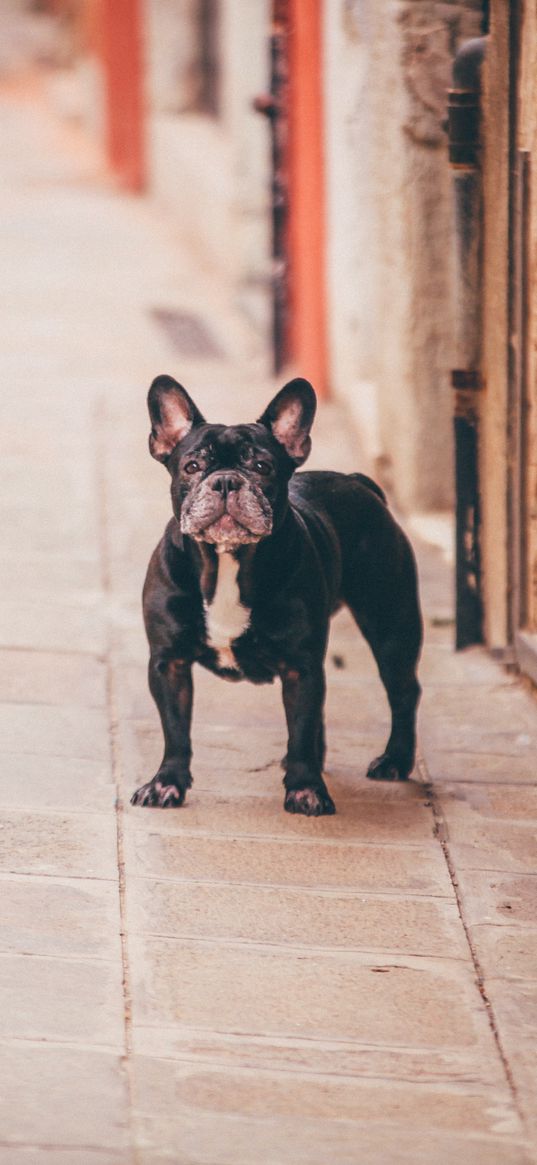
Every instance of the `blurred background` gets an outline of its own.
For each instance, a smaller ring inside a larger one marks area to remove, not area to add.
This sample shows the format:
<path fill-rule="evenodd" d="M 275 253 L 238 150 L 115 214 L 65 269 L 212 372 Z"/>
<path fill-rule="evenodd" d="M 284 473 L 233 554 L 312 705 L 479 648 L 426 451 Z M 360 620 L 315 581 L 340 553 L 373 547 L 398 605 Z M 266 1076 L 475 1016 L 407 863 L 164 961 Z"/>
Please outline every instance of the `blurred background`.
<path fill-rule="evenodd" d="M 4 87 L 26 80 L 35 100 L 46 101 L 57 117 L 80 134 L 121 189 L 162 208 L 192 253 L 254 329 L 268 366 L 278 374 L 294 369 L 311 378 L 321 398 L 341 399 L 360 433 L 373 471 L 420 531 L 449 549 L 454 512 L 457 645 L 483 641 L 499 656 L 537 678 L 537 516 L 535 420 L 536 313 L 533 307 L 537 221 L 531 190 L 531 158 L 537 123 L 536 83 L 537 19 L 532 5 L 496 0 L 160 0 L 1 0 L 0 74 Z M 190 343 L 204 343 L 192 322 L 161 318 L 162 327 L 190 329 Z"/>

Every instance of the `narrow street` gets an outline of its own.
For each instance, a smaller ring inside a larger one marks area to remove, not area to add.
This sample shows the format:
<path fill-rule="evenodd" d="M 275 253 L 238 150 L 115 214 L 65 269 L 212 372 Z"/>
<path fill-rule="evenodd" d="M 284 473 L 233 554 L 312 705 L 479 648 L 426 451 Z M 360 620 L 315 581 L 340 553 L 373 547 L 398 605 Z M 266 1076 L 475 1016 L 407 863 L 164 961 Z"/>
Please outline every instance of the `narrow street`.
<path fill-rule="evenodd" d="M 151 202 L 116 192 L 75 134 L 62 130 L 32 88 L 20 84 L 0 92 L 2 308 L 2 517 L 0 633 L 1 878 L 0 1165 L 420 1165 L 524 1165 L 537 1160 L 537 704 L 528 687 L 477 648 L 457 656 L 451 650 L 450 566 L 431 544 L 417 543 L 426 620 L 419 764 L 411 782 L 392 786 L 365 781 L 365 770 L 387 735 L 387 704 L 369 651 L 344 613 L 335 621 L 328 659 L 328 784 L 338 815 L 308 820 L 283 813 L 280 762 L 284 746 L 283 712 L 278 688 L 228 685 L 201 671 L 195 677 L 194 786 L 179 812 L 131 808 L 130 794 L 159 764 L 160 726 L 148 691 L 140 596 L 147 561 L 169 515 L 168 477 L 147 452 L 146 387 L 160 371 L 177 375 L 210 420 L 254 420 L 275 390 L 260 343 Z M 335 403 L 320 408 L 310 466 L 368 470 L 347 417 Z M 180 317 L 174 336 L 161 322 L 168 312 Z"/>

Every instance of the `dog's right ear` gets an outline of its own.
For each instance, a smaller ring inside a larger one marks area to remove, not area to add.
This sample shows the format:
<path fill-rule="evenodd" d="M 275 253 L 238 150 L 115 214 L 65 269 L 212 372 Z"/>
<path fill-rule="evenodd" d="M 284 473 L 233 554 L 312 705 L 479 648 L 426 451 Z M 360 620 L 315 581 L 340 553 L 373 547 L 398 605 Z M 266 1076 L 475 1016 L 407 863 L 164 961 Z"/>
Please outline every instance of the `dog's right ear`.
<path fill-rule="evenodd" d="M 193 426 L 204 423 L 204 418 L 184 388 L 170 376 L 160 375 L 152 382 L 148 396 L 148 406 L 152 428 L 149 440 L 149 446 L 152 456 L 159 461 L 166 464 L 173 449 L 189 432 Z"/>

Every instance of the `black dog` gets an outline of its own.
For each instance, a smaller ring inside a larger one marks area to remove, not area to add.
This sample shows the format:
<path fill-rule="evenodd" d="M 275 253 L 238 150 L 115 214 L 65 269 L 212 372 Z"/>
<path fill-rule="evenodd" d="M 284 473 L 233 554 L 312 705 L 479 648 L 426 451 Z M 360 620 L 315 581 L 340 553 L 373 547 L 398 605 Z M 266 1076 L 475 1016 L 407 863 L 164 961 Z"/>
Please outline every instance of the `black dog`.
<path fill-rule="evenodd" d="M 152 383 L 148 399 L 151 422 L 150 452 L 169 469 L 174 514 L 151 560 L 144 589 L 144 615 L 150 647 L 149 684 L 161 717 L 165 743 L 163 760 L 155 777 L 132 795 L 133 805 L 180 807 L 191 782 L 192 663 L 197 662 L 225 679 L 265 683 L 280 675 L 288 730 L 288 747 L 284 764 L 285 810 L 308 815 L 331 814 L 336 810 L 322 777 L 325 748 L 323 714 L 325 690 L 324 663 L 330 616 L 345 602 L 373 651 L 390 703 L 393 725 L 384 753 L 370 764 L 367 775 L 372 779 L 403 780 L 414 764 L 416 708 L 420 692 L 415 670 L 422 640 L 414 558 L 408 541 L 388 511 L 382 491 L 365 475 L 323 472 L 292 473 L 307 458 L 317 399 L 309 382 L 295 378 L 278 393 L 257 423 L 234 426 L 207 423 L 187 393 L 172 377 L 160 376 Z"/>

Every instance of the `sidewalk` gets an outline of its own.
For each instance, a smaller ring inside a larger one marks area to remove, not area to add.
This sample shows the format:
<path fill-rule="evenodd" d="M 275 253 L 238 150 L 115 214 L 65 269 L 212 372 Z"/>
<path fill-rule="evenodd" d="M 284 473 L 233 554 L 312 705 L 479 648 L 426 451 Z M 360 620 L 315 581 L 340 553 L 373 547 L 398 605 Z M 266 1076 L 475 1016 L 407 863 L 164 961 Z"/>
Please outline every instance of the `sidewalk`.
<path fill-rule="evenodd" d="M 327 1165 L 522 1165 L 537 1160 L 537 776 L 537 705 L 528 690 L 477 649 L 454 657 L 444 617 L 449 574 L 438 550 L 418 546 L 428 634 L 422 667 L 421 755 L 414 781 L 389 787 L 365 781 L 365 769 L 387 734 L 387 708 L 371 657 L 345 614 L 336 619 L 328 660 L 328 783 L 339 810 L 334 818 L 302 819 L 283 813 L 279 760 L 285 741 L 278 689 L 227 685 L 200 671 L 196 678 L 193 788 L 181 812 L 131 809 L 129 794 L 159 763 L 160 731 L 147 687 L 140 593 L 147 560 L 169 514 L 167 475 L 147 454 L 146 388 L 154 375 L 168 370 L 182 380 L 210 419 L 253 419 L 274 391 L 255 341 L 230 311 L 226 288 L 215 288 L 149 204 L 116 193 L 103 183 L 92 160 L 25 94 L 5 91 L 1 97 L 2 392 L 0 397 L 3 455 L 0 646 L 2 981 L 0 1095 L 0 1165 Z M 334 404 L 320 410 L 311 465 L 365 469 L 343 413 Z M 179 338 L 182 355 L 153 314 L 156 309 L 187 313 Z"/>

